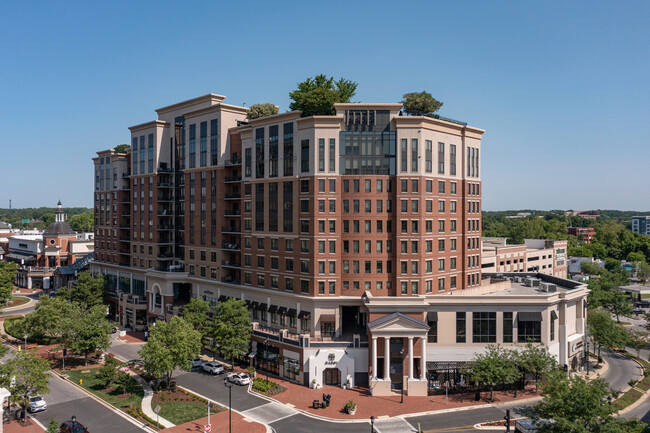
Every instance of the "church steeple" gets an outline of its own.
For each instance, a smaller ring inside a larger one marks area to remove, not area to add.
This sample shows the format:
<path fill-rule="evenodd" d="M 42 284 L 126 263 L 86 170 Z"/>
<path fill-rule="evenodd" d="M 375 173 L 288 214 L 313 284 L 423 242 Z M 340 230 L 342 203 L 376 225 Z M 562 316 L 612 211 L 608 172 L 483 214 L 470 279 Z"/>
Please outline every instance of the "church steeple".
<path fill-rule="evenodd" d="M 55 212 L 55 222 L 64 222 L 64 215 L 61 202 L 59 199 L 57 206 L 57 208 Z"/>

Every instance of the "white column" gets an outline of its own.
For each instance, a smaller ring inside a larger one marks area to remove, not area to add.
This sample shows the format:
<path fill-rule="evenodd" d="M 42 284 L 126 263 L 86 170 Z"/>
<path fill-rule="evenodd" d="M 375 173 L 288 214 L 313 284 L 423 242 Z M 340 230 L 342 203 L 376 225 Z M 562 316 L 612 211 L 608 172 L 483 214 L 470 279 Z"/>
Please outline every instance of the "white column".
<path fill-rule="evenodd" d="M 377 337 L 372 337 L 372 379 L 375 380 L 377 379 Z"/>
<path fill-rule="evenodd" d="M 420 379 L 422 380 L 426 380 L 426 352 L 427 340 L 427 336 L 423 336 L 422 338 L 421 336 L 421 354 Z"/>
<path fill-rule="evenodd" d="M 385 357 L 384 366 L 384 379 L 389 381 L 390 377 L 390 368 L 389 370 L 390 362 L 390 339 L 389 337 L 385 337 L 385 351 L 384 359 Z"/>
<path fill-rule="evenodd" d="M 408 370 L 408 379 L 413 381 L 413 337 L 408 337 L 409 345 L 409 349 Z"/>

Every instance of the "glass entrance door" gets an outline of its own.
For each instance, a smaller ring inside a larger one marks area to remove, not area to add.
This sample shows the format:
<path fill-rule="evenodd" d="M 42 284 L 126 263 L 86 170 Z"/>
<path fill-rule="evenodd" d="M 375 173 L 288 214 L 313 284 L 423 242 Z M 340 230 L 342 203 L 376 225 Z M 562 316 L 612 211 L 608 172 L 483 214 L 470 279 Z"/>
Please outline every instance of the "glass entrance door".
<path fill-rule="evenodd" d="M 391 389 L 399 390 L 402 389 L 403 383 L 403 363 L 401 351 L 403 350 L 403 340 L 400 338 L 390 338 L 390 369 Z"/>
<path fill-rule="evenodd" d="M 333 386 L 341 386 L 341 371 L 337 368 L 328 368 L 323 371 L 323 384 Z"/>

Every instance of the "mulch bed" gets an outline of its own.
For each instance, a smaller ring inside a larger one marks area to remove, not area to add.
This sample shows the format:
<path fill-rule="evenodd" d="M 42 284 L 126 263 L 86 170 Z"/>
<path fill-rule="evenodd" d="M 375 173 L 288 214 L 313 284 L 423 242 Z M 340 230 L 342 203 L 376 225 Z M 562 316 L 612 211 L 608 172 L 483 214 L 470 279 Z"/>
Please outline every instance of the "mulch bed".
<path fill-rule="evenodd" d="M 163 403 L 186 403 L 207 404 L 207 402 L 199 397 L 195 396 L 190 393 L 187 394 L 180 390 L 170 391 L 172 390 L 165 390 L 163 391 L 154 392 L 152 400 L 152 404 Z"/>

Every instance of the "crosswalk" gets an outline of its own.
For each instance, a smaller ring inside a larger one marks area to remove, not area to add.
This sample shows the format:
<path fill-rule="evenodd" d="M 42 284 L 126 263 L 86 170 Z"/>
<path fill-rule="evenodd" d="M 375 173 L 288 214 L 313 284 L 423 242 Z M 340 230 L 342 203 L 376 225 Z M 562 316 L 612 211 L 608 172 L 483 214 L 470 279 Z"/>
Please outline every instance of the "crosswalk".
<path fill-rule="evenodd" d="M 296 410 L 285 405 L 273 402 L 266 404 L 241 412 L 244 417 L 264 424 L 269 424 L 294 415 L 298 413 Z"/>
<path fill-rule="evenodd" d="M 412 433 L 418 431 L 413 426 L 404 419 L 400 417 L 393 417 L 391 418 L 383 419 L 379 419 L 375 421 L 374 426 L 377 433 Z"/>

